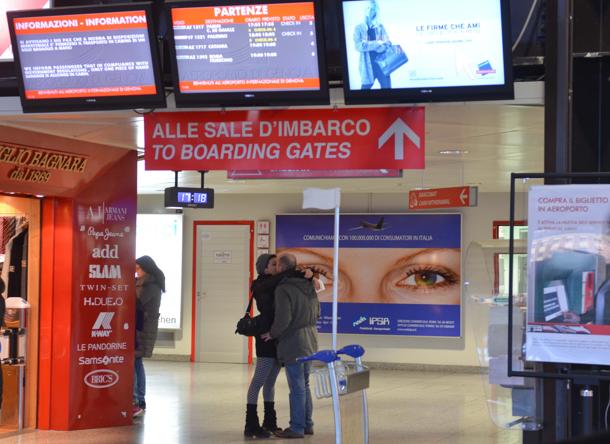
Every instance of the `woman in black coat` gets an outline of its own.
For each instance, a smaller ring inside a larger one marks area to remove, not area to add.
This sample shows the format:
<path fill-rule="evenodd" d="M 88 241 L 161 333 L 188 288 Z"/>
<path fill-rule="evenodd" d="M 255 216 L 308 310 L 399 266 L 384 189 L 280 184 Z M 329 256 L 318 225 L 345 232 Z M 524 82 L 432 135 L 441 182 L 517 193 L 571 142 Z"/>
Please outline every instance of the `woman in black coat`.
<path fill-rule="evenodd" d="M 146 378 L 142 358 L 151 357 L 157 335 L 160 312 L 161 295 L 165 290 L 165 275 L 157 266 L 153 259 L 148 256 L 142 256 L 136 260 L 136 326 L 135 359 L 134 402 L 133 416 L 140 416 L 146 408 L 145 396 L 146 390 Z"/>
<path fill-rule="evenodd" d="M 276 345 L 274 341 L 265 342 L 259 335 L 269 331 L 274 320 L 274 292 L 277 285 L 283 278 L 292 275 L 304 277 L 304 272 L 293 270 L 278 274 L 276 268 L 276 255 L 270 254 L 263 254 L 257 258 L 256 267 L 258 276 L 251 286 L 251 291 L 260 314 L 257 318 L 257 327 L 258 333 L 255 337 L 256 353 L 257 357 L 255 371 L 248 390 L 246 420 L 244 436 L 254 438 L 265 438 L 277 431 L 282 431 L 277 426 L 276 412 L 274 406 L 274 388 L 277 377 L 280 371 L 280 366 L 277 360 Z M 257 400 L 261 388 L 263 389 L 264 409 L 264 420 L 261 428 L 257 412 Z"/>

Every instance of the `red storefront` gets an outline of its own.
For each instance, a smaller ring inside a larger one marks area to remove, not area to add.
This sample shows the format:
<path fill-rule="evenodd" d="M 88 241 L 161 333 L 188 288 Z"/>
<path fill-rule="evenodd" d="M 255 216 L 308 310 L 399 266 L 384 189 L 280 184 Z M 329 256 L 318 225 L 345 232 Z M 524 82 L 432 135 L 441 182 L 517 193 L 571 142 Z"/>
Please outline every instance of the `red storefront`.
<path fill-rule="evenodd" d="M 131 424 L 135 295 L 134 291 L 137 152 L 13 128 L 0 126 L 0 256 L 8 289 L 4 297 L 22 297 L 31 305 L 24 315 L 10 311 L 5 318 L 5 328 L 25 328 L 27 332 L 21 348 L 25 366 L 4 361 L 2 368 L 4 379 L 3 403 L 0 433 L 17 431 L 21 415 L 23 427 L 60 430 L 115 426 Z M 24 379 L 23 390 L 19 390 L 20 377 Z"/>

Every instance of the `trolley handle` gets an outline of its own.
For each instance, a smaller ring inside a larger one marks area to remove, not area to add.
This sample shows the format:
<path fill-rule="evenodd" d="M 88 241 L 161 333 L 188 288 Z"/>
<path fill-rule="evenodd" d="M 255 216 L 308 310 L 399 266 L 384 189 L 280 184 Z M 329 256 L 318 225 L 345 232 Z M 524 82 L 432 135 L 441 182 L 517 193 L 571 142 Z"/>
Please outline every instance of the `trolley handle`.
<path fill-rule="evenodd" d="M 353 358 L 359 358 L 363 356 L 365 352 L 365 350 L 361 345 L 355 344 L 351 344 L 353 345 L 348 345 L 342 348 L 335 353 L 338 355 L 345 355 L 349 356 Z"/>
<path fill-rule="evenodd" d="M 334 350 L 322 350 L 317 352 L 310 356 L 297 358 L 297 362 L 316 361 L 321 361 L 328 364 L 329 363 L 336 361 L 340 359 L 337 354 Z"/>

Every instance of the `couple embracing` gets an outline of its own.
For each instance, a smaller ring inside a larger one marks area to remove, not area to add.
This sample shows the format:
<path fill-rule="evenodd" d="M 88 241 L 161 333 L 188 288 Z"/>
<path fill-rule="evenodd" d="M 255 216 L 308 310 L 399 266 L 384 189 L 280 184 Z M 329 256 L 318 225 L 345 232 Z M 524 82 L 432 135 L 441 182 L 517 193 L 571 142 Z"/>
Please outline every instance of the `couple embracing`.
<path fill-rule="evenodd" d="M 313 273 L 308 270 L 304 272 L 297 270 L 296 257 L 290 254 L 281 255 L 263 254 L 257 259 L 256 266 L 258 277 L 252 284 L 251 290 L 260 315 L 260 334 L 255 337 L 257 358 L 255 372 L 248 390 L 246 420 L 244 435 L 250 438 L 269 438 L 272 434 L 284 439 L 303 438 L 305 434 L 313 435 L 312 400 L 309 384 L 310 364 L 297 362 L 297 358 L 310 355 L 317 351 L 317 336 L 316 325 L 320 312 L 320 308 L 313 281 Z M 274 386 L 282 365 L 285 367 L 289 389 L 290 427 L 283 430 L 277 426 L 274 398 Z M 257 401 L 261 387 L 263 391 L 264 407 L 264 419 L 261 427 L 257 412 Z"/>

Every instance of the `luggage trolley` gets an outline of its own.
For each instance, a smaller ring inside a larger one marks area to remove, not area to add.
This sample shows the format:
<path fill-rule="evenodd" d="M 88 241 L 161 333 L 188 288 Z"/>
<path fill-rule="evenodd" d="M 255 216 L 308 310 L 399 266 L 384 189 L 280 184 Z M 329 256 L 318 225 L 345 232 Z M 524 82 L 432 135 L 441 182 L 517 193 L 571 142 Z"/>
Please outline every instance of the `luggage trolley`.
<path fill-rule="evenodd" d="M 365 351 L 361 345 L 349 345 L 339 350 L 322 350 L 308 357 L 299 358 L 299 361 L 322 361 L 327 366 L 313 371 L 315 396 L 319 399 L 332 397 L 335 427 L 336 444 L 341 444 L 344 440 L 352 444 L 359 443 L 368 444 L 369 429 L 366 390 L 369 386 L 370 371 L 362 362 L 362 357 Z M 356 436 L 344 437 L 343 426 L 348 425 L 347 429 Z M 345 355 L 351 357 L 354 361 L 343 361 L 338 355 Z M 355 423 L 359 421 L 361 415 L 361 427 L 354 427 Z"/>

